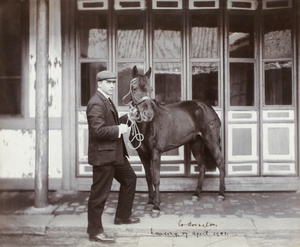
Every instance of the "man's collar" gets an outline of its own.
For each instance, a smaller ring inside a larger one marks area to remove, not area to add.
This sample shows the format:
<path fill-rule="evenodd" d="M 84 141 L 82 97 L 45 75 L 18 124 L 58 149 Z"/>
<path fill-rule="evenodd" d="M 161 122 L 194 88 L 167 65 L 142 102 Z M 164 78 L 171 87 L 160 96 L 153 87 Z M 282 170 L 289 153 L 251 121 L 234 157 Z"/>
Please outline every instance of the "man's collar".
<path fill-rule="evenodd" d="M 104 91 L 99 88 L 97 90 L 105 96 L 105 98 L 109 99 L 110 97 L 110 95 L 106 94 Z"/>

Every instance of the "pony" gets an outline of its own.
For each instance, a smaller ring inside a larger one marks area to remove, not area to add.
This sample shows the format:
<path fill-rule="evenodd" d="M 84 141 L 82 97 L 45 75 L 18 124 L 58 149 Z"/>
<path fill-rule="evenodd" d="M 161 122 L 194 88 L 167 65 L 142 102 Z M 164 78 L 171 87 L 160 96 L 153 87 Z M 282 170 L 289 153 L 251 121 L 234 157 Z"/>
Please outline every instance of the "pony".
<path fill-rule="evenodd" d="M 129 118 L 132 126 L 131 131 L 139 131 L 135 136 L 143 138 L 133 138 L 131 141 L 132 146 L 137 147 L 137 152 L 145 170 L 145 174 L 148 188 L 149 204 L 154 204 L 151 214 L 152 217 L 158 217 L 160 212 L 160 205 L 161 201 L 159 192 L 160 178 L 161 156 L 163 152 L 176 148 L 188 143 L 199 167 L 199 175 L 196 189 L 193 195 L 193 201 L 198 200 L 202 191 L 202 187 L 204 176 L 206 171 L 215 170 L 216 166 L 219 170 L 219 191 L 217 199 L 219 201 L 225 200 L 225 164 L 221 148 L 221 140 L 220 136 L 221 122 L 217 114 L 212 107 L 198 100 L 181 101 L 181 102 L 163 105 L 150 98 L 152 88 L 149 81 L 151 74 L 151 68 L 143 75 L 139 74 L 136 65 L 132 70 L 132 79 L 129 92 L 123 99 L 125 105 L 124 98 L 130 95 L 131 99 L 129 104 L 131 109 L 129 114 Z M 209 160 L 214 162 L 206 162 Z"/>

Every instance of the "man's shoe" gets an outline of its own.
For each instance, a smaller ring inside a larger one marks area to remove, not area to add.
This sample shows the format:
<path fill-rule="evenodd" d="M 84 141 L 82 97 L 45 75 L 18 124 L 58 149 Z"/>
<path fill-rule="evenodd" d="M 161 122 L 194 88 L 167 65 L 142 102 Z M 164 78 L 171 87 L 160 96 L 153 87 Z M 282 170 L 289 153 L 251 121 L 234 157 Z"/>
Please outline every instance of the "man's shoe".
<path fill-rule="evenodd" d="M 98 242 L 113 243 L 115 242 L 115 239 L 114 238 L 107 235 L 103 232 L 104 233 L 100 233 L 96 235 L 89 235 L 89 240 L 93 242 Z"/>
<path fill-rule="evenodd" d="M 119 218 L 115 218 L 114 220 L 114 224 L 118 225 L 123 224 L 132 224 L 139 223 L 140 221 L 140 219 L 139 218 L 129 217 L 130 218 L 123 219 Z"/>

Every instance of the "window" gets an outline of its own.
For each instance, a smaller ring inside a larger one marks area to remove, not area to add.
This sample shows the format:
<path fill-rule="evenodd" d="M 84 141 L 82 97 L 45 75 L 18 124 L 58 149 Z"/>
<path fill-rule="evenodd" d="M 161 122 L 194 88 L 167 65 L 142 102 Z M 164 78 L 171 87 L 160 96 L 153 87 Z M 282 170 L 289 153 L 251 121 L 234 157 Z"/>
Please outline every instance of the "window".
<path fill-rule="evenodd" d="M 191 88 L 192 92 L 192 99 L 198 99 L 212 106 L 219 106 L 220 101 L 219 100 L 219 57 L 220 53 L 219 36 L 219 16 L 217 12 L 213 12 L 209 13 L 205 12 L 193 12 L 190 16 L 190 31 L 191 35 L 190 42 L 190 56 L 192 60 L 191 66 L 192 86 Z"/>
<path fill-rule="evenodd" d="M 105 70 L 107 70 L 107 65 L 104 61 L 103 63 L 99 62 L 100 63 L 81 63 L 81 104 L 82 106 L 86 106 L 88 102 L 91 97 L 95 92 L 97 89 L 97 85 L 96 76 L 98 72 Z"/>
<path fill-rule="evenodd" d="M 122 15 L 118 15 L 117 20 L 117 58 L 144 58 L 145 47 L 144 36 L 144 18 L 142 14 L 134 14 L 136 15 L 128 14 L 124 14 Z"/>
<path fill-rule="evenodd" d="M 89 12 L 84 12 L 80 17 L 80 54 L 81 58 L 108 58 L 108 45 L 107 22 L 107 14 L 92 14 Z"/>
<path fill-rule="evenodd" d="M 163 104 L 179 102 L 181 99 L 181 64 L 179 63 L 164 63 L 158 62 L 160 63 L 155 63 L 155 88 L 156 100 Z"/>
<path fill-rule="evenodd" d="M 182 32 L 182 16 L 174 14 L 156 14 L 154 18 L 154 34 L 153 36 L 154 50 L 153 54 L 154 58 L 159 58 L 164 59 L 169 58 L 181 58 L 182 46 L 182 38 L 181 40 Z"/>
<path fill-rule="evenodd" d="M 107 14 L 105 13 L 98 14 L 83 11 L 79 19 L 80 33 L 79 31 L 80 39 L 80 59 L 81 63 L 80 67 L 81 97 L 81 106 L 86 106 L 90 98 L 94 93 L 96 89 L 96 76 L 98 72 L 102 71 L 107 69 L 108 58 L 109 54 L 108 44 L 107 23 Z M 97 62 L 91 62 L 95 60 Z"/>
<path fill-rule="evenodd" d="M 254 68 L 253 63 L 230 63 L 230 105 L 233 106 L 253 106 L 254 104 Z"/>
<path fill-rule="evenodd" d="M 218 63 L 193 63 L 192 66 L 192 98 L 195 99 L 199 99 L 202 101 L 207 103 L 212 106 L 218 106 L 218 87 L 219 83 L 218 72 Z"/>
<path fill-rule="evenodd" d="M 182 29 L 183 27 L 181 14 L 154 14 L 153 46 L 154 69 L 155 77 L 155 99 L 164 104 L 177 102 L 182 99 L 181 91 L 182 75 L 182 66 L 181 62 L 182 54 Z"/>
<path fill-rule="evenodd" d="M 248 106 L 255 106 L 255 61 L 255 39 L 254 16 L 253 14 L 242 14 L 230 13 L 228 16 L 228 53 L 229 57 L 228 61 L 229 71 L 229 90 L 230 94 L 229 101 L 230 106 Z"/>
<path fill-rule="evenodd" d="M 282 11 L 280 12 L 275 12 L 271 14 L 267 11 L 264 16 L 263 44 L 264 74 L 264 84 L 265 104 L 266 106 L 275 105 L 293 105 L 293 95 L 292 70 L 293 66 L 292 59 L 293 55 L 292 36 L 292 31 L 293 15 L 289 12 Z"/>
<path fill-rule="evenodd" d="M 292 57 L 292 26 L 293 16 L 287 12 L 288 13 L 266 14 L 264 17 L 264 58 L 270 59 L 271 58 L 285 58 Z"/>
<path fill-rule="evenodd" d="M 117 88 L 117 105 L 120 107 L 124 106 L 123 97 L 128 93 L 130 86 L 130 82 L 132 79 L 132 68 L 136 65 L 140 73 L 144 73 L 145 49 L 145 14 L 140 11 L 134 13 L 130 13 L 118 12 L 116 18 L 116 55 L 117 53 L 116 61 L 118 77 Z"/>
<path fill-rule="evenodd" d="M 22 97 L 22 85 L 23 53 L 24 37 L 28 37 L 28 6 L 27 2 L 15 0 L 0 1 L 0 37 L 1 35 L 0 44 L 0 114 L 7 115 L 21 115 Z"/>
<path fill-rule="evenodd" d="M 230 57 L 233 58 L 253 58 L 254 56 L 254 17 L 249 15 L 230 15 L 229 24 L 229 49 Z"/>
<path fill-rule="evenodd" d="M 265 64 L 265 105 L 292 105 L 292 62 L 270 62 Z"/>
<path fill-rule="evenodd" d="M 218 58 L 219 51 L 218 38 L 218 16 L 215 14 L 211 14 L 199 15 L 198 13 L 191 15 L 191 58 Z"/>

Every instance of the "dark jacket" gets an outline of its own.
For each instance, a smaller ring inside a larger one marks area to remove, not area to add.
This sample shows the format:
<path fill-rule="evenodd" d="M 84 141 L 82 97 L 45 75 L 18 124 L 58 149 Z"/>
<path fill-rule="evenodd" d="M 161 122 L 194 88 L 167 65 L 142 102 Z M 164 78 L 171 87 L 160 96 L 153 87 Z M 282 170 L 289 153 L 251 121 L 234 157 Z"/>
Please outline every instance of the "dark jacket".
<path fill-rule="evenodd" d="M 123 136 L 119 138 L 118 135 L 119 131 L 118 126 L 121 122 L 126 124 L 127 116 L 126 115 L 119 119 L 117 114 L 107 98 L 103 94 L 98 91 L 93 95 L 88 103 L 86 112 L 87 116 L 89 133 L 88 150 L 88 160 L 89 164 L 94 166 L 109 165 L 115 165 L 124 163 L 124 155 L 128 156 L 128 154 L 124 143 Z"/>

